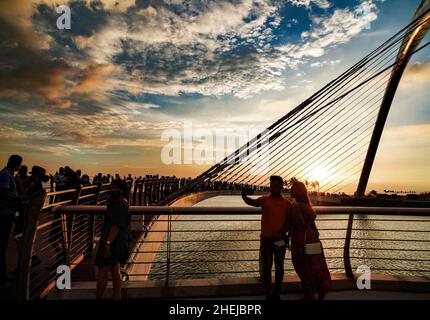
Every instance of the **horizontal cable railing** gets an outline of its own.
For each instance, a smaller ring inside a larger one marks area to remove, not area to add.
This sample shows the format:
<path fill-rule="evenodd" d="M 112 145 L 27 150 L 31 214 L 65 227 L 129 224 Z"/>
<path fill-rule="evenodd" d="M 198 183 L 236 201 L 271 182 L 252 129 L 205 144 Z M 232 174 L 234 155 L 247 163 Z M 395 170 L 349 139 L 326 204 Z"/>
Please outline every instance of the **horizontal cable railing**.
<path fill-rule="evenodd" d="M 182 207 L 130 206 L 131 220 L 129 250 L 129 259 L 123 267 L 124 280 L 165 280 L 167 286 L 172 279 L 196 278 L 218 278 L 259 275 L 259 251 L 260 209 L 249 207 Z M 360 265 L 368 265 L 372 271 L 389 274 L 414 275 L 430 275 L 430 208 L 350 207 L 316 207 L 318 216 L 317 221 L 329 268 L 332 273 L 346 273 L 357 270 Z M 96 280 L 93 264 L 106 206 L 97 204 L 99 196 L 93 187 L 77 194 L 75 190 L 47 195 L 56 197 L 55 205 L 46 205 L 40 208 L 38 223 L 34 231 L 34 245 L 25 244 L 23 259 L 27 259 L 28 282 L 20 284 L 27 287 L 21 292 L 27 292 L 26 298 L 43 298 L 54 287 L 58 265 L 69 265 L 72 270 L 72 280 Z M 295 272 L 288 252 L 285 262 L 285 273 Z M 351 230 L 347 229 L 352 215 Z"/>
<path fill-rule="evenodd" d="M 260 210 L 258 208 L 154 207 L 149 208 L 131 207 L 132 222 L 141 221 L 141 215 L 150 214 L 160 216 L 157 221 L 161 228 L 149 228 L 146 238 L 135 240 L 136 250 L 132 251 L 133 257 L 128 263 L 128 278 L 133 279 L 173 279 L 203 277 L 222 277 L 234 274 L 254 276 L 259 273 L 258 265 L 259 219 Z M 319 216 L 317 220 L 329 267 L 332 272 L 345 272 L 345 263 L 351 264 L 353 271 L 361 264 L 368 264 L 373 270 L 400 271 L 406 274 L 430 273 L 430 255 L 421 257 L 430 251 L 430 219 L 421 219 L 430 215 L 430 209 L 388 208 L 316 207 Z M 354 225 L 350 239 L 350 257 L 344 255 L 348 216 L 352 211 L 354 215 Z M 371 253 L 377 251 L 385 252 L 395 248 L 384 248 L 381 244 L 394 245 L 397 250 L 392 256 Z M 83 206 L 78 211 L 88 211 L 94 214 L 101 214 L 105 208 L 90 208 Z M 288 257 L 285 262 L 285 271 L 294 271 Z M 415 234 L 415 238 L 396 237 L 396 233 Z M 406 228 L 405 222 L 419 222 L 422 228 L 415 226 Z M 65 214 L 73 209 L 68 206 L 62 206 L 57 209 Z M 403 257 L 399 259 L 399 252 L 412 253 Z M 386 269 L 387 262 L 396 267 Z M 407 213 L 409 219 L 398 219 Z M 385 216 L 384 219 L 368 218 Z M 418 269 L 417 262 L 421 263 Z"/>

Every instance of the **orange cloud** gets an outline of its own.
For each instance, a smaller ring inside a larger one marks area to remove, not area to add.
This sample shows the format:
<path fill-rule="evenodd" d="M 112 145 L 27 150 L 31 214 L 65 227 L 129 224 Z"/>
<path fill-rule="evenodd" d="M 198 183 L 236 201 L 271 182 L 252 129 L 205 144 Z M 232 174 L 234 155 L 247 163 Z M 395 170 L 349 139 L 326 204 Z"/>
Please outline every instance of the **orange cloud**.
<path fill-rule="evenodd" d="M 48 49 L 51 39 L 48 35 L 37 32 L 34 28 L 31 17 L 35 12 L 37 4 L 46 4 L 52 6 L 56 6 L 68 3 L 70 0 L 15 0 L 11 1 L 3 0 L 0 3 L 0 22 L 3 27 L 8 29 L 12 38 L 21 45 L 27 47 L 34 49 Z"/>
<path fill-rule="evenodd" d="M 430 81 L 430 76 L 429 78 L 430 70 L 430 63 L 413 63 L 415 64 L 410 64 L 406 69 L 404 75 L 404 79 L 401 81 L 405 81 L 407 83 L 415 85 L 418 83 L 423 84 L 421 83 Z"/>
<path fill-rule="evenodd" d="M 79 81 L 76 85 L 72 87 L 70 91 L 74 93 L 89 93 L 98 90 L 103 89 L 107 89 L 107 82 L 108 76 L 114 73 L 119 71 L 119 67 L 109 64 L 98 64 L 93 62 L 89 62 L 86 67 L 80 73 L 80 77 Z"/>

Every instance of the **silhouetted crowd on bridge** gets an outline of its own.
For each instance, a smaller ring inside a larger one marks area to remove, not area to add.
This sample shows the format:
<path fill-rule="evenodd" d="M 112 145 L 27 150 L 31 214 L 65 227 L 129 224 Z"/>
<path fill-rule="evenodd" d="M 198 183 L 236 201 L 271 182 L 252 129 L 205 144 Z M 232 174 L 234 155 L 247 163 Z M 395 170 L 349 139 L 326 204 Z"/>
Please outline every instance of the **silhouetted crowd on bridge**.
<path fill-rule="evenodd" d="M 75 205 L 85 204 L 98 205 L 102 204 L 108 206 L 101 230 L 101 237 L 96 256 L 96 265 L 103 269 L 99 278 L 98 298 L 102 298 L 107 279 L 107 275 L 110 270 L 116 281 L 115 288 L 120 287 L 121 277 L 120 267 L 124 262 L 129 251 L 128 235 L 130 222 L 129 205 L 149 206 L 157 204 L 175 191 L 184 188 L 186 194 L 203 191 L 246 190 L 243 195 L 248 204 L 263 207 L 268 206 L 279 211 L 280 218 L 284 213 L 283 206 L 289 206 L 288 203 L 277 204 L 280 193 L 285 191 L 282 179 L 278 176 L 278 191 L 275 198 L 261 197 L 259 201 L 245 198 L 247 193 L 251 194 L 256 191 L 273 192 L 273 185 L 265 187 L 224 181 L 207 181 L 191 184 L 192 178 L 179 178 L 175 176 L 150 175 L 134 177 L 130 174 L 124 176 L 99 173 L 92 178 L 79 169 L 75 170 L 68 166 L 61 167 L 54 175 L 48 175 L 45 168 L 35 165 L 29 170 L 26 165 L 22 165 L 23 159 L 18 155 L 11 155 L 6 166 L 0 173 L 0 282 L 8 282 L 13 279 L 8 275 L 6 265 L 6 254 L 9 237 L 15 223 L 13 234 L 17 242 L 19 252 L 23 234 L 28 235 L 24 228 L 29 202 L 37 194 L 48 191 L 50 195 L 48 208 L 56 203 L 60 205 L 64 203 Z M 280 229 L 280 225 L 275 227 L 268 222 L 266 238 L 261 244 L 262 260 L 267 297 L 272 297 L 271 289 L 268 285 L 268 271 L 271 267 L 273 254 L 278 270 L 274 293 L 275 297 L 279 295 L 281 272 L 280 266 L 284 259 L 285 239 L 269 228 Z M 316 236 L 313 207 L 308 196 L 346 197 L 346 194 L 332 194 L 306 190 L 305 183 L 298 184 L 297 180 L 291 179 L 289 190 L 291 197 L 304 204 L 302 211 L 305 220 L 310 219 L 309 230 L 300 232 L 296 238 L 302 241 L 304 232 L 314 232 Z M 44 234 L 54 249 L 53 254 L 67 252 L 66 243 L 62 238 L 64 231 L 61 219 L 53 218 L 52 224 Z M 72 217 L 69 221 L 72 229 L 81 234 L 87 234 L 89 225 L 97 226 L 97 223 L 76 217 L 76 228 Z M 302 251 L 297 258 L 295 268 L 300 272 L 306 269 L 305 255 Z M 35 250 L 30 252 L 31 268 L 42 263 Z M 146 215 L 142 224 L 145 229 L 153 222 L 154 216 Z M 326 268 L 321 253 L 319 253 L 319 271 Z M 294 185 L 301 187 L 302 201 L 294 189 Z M 93 244 L 96 235 L 94 229 L 87 243 Z M 314 281 L 305 274 L 301 274 L 302 281 Z M 324 274 L 318 281 L 329 280 Z M 121 241 L 120 249 L 113 241 Z M 319 292 L 320 297 L 324 297 L 325 291 Z M 277 245 L 283 242 L 281 252 Z M 429 193 L 421 194 L 428 199 Z M 118 289 L 116 298 L 121 297 Z M 318 235 L 312 241 L 318 242 Z M 103 192 L 105 199 L 99 198 Z M 309 290 L 308 299 L 312 296 Z M 87 202 L 80 202 L 83 198 Z M 310 269 L 306 273 L 312 273 Z"/>
<path fill-rule="evenodd" d="M 60 167 L 53 175 L 48 175 L 46 169 L 40 166 L 32 166 L 31 171 L 23 162 L 23 158 L 18 155 L 12 155 L 9 159 L 7 165 L 1 172 L 0 227 L 0 282 L 6 282 L 13 280 L 7 275 L 6 262 L 6 254 L 10 234 L 13 227 L 13 234 L 17 242 L 18 250 L 22 236 L 27 207 L 31 198 L 42 192 L 49 192 L 46 200 L 51 204 L 57 202 L 66 201 L 71 204 L 84 204 L 79 201 L 80 196 L 90 196 L 86 189 L 91 186 L 98 186 L 97 193 L 101 194 L 103 189 L 107 189 L 103 199 L 98 196 L 85 204 L 106 204 L 109 199 L 110 185 L 123 183 L 126 187 L 123 195 L 131 205 L 155 205 L 167 196 L 181 188 L 185 187 L 192 181 L 192 177 L 184 178 L 179 178 L 175 176 L 168 176 L 150 175 L 134 177 L 130 174 L 124 176 L 99 173 L 92 178 L 87 174 L 83 174 L 80 169 L 74 169 L 69 166 Z M 218 181 L 206 181 L 186 188 L 186 192 L 190 193 L 202 191 L 241 190 L 245 188 L 260 191 L 269 190 L 265 187 L 259 187 L 243 184 Z M 50 243 L 54 237 L 55 230 L 61 227 L 61 222 L 57 218 L 50 233 Z M 33 255 L 33 266 L 41 262 L 38 256 Z"/>
<path fill-rule="evenodd" d="M 167 183 L 172 186 L 167 189 L 171 190 L 176 190 L 188 184 L 192 181 L 192 177 L 184 178 L 180 178 L 173 176 L 148 175 L 144 176 L 134 177 L 130 174 L 121 177 L 117 172 L 115 175 L 99 173 L 91 179 L 88 174 L 82 174 L 82 170 L 73 170 L 70 166 L 61 167 L 54 175 L 50 175 L 50 187 L 51 191 L 58 191 L 72 189 L 78 189 L 81 187 L 92 185 L 99 185 L 112 183 L 115 180 L 122 180 L 127 182 L 130 186 L 134 183 L 141 181 L 160 186 Z M 245 188 L 257 191 L 268 191 L 268 187 L 264 186 L 257 186 L 248 184 L 220 181 L 206 181 L 196 185 L 189 189 L 189 192 L 209 191 L 228 190 L 241 190 Z M 26 167 L 24 168 L 21 175 L 18 172 L 17 177 L 20 176 L 22 180 L 27 179 L 26 171 Z"/>

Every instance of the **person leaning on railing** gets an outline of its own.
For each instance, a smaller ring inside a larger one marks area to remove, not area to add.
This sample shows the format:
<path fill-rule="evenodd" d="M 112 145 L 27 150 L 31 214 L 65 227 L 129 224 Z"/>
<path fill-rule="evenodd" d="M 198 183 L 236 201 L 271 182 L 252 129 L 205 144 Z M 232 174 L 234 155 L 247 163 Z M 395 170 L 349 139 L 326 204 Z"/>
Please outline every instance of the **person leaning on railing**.
<path fill-rule="evenodd" d="M 20 196 L 22 210 L 19 211 L 19 214 L 16 220 L 16 224 L 14 232 L 14 235 L 17 242 L 18 252 L 19 252 L 22 240 L 22 235 L 26 218 L 25 214 L 27 214 L 26 208 L 31 198 L 40 193 L 45 192 L 44 188 L 42 183 L 45 183 L 49 181 L 49 177 L 46 173 L 45 169 L 39 166 L 33 166 L 27 184 L 26 188 Z M 32 265 L 33 267 L 40 264 L 42 262 L 37 255 L 32 255 Z"/>

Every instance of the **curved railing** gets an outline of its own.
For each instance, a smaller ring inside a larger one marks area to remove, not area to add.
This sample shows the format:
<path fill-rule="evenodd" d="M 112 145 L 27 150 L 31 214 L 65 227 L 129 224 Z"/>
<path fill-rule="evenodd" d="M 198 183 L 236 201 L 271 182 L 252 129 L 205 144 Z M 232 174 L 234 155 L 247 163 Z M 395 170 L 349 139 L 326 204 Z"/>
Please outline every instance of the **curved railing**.
<path fill-rule="evenodd" d="M 53 285 L 58 265 L 76 263 L 83 260 L 86 255 L 92 254 L 91 244 L 101 231 L 101 221 L 83 214 L 64 215 L 55 212 L 55 208 L 64 205 L 100 205 L 105 203 L 108 190 L 107 185 L 95 185 L 80 188 L 51 192 L 41 192 L 31 198 L 26 208 L 23 232 L 19 240 L 17 278 L 17 297 L 24 299 L 44 297 Z"/>
<path fill-rule="evenodd" d="M 22 235 L 19 239 L 18 257 L 17 296 L 24 299 L 33 298 L 43 298 L 53 286 L 56 275 L 56 269 L 58 265 L 63 264 L 69 265 L 73 268 L 92 257 L 102 226 L 103 216 L 84 213 L 63 214 L 55 211 L 59 206 L 70 205 L 80 206 L 85 205 L 99 206 L 106 204 L 109 193 L 109 184 L 83 186 L 73 189 L 54 191 L 55 185 L 51 184 L 51 191 L 38 194 L 31 199 L 25 210 L 25 226 Z M 129 188 L 129 201 L 131 205 L 146 206 L 153 206 L 180 188 L 189 183 L 190 179 L 155 175 L 133 180 L 126 180 Z M 146 235 L 152 222 L 158 216 L 154 214 L 147 214 L 136 218 L 131 227 L 132 238 L 139 240 Z M 203 190 L 234 190 L 248 187 L 242 184 L 226 183 L 206 183 L 189 190 L 190 193 Z M 131 246 L 137 244 L 132 242 Z"/>

